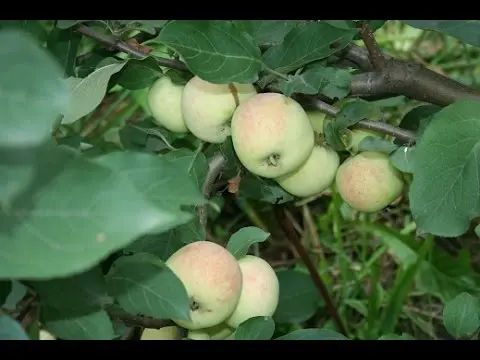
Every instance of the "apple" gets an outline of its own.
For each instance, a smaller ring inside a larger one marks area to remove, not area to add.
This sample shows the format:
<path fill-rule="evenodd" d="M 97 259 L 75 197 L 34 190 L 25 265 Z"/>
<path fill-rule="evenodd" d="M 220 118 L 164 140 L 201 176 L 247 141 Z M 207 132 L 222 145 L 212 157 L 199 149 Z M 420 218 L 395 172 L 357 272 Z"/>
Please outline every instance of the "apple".
<path fill-rule="evenodd" d="M 39 340 L 57 340 L 51 333 L 43 329 L 40 329 L 39 334 Z"/>
<path fill-rule="evenodd" d="M 264 260 L 256 256 L 248 255 L 238 261 L 242 274 L 243 283 L 239 302 L 234 311 L 226 321 L 229 326 L 236 329 L 243 322 L 253 317 L 260 316 L 272 316 L 277 308 L 279 297 L 279 282 L 275 272 L 271 266 Z"/>
<path fill-rule="evenodd" d="M 220 324 L 232 314 L 240 298 L 242 283 L 242 274 L 238 263 L 233 255 L 220 245 L 207 241 L 197 241 L 184 246 L 176 252 L 167 260 L 166 264 L 182 282 L 191 300 L 190 321 L 171 319 L 177 324 L 189 330 L 195 330 L 207 328 Z"/>
<path fill-rule="evenodd" d="M 175 84 L 172 81 L 169 76 L 163 76 L 154 83 L 149 90 L 147 100 L 149 108 L 155 122 L 159 125 L 164 127 L 172 132 L 181 133 L 188 132 L 181 110 L 181 102 L 184 86 Z"/>
<path fill-rule="evenodd" d="M 158 329 L 148 328 L 144 329 L 141 335 L 140 340 L 180 340 L 181 336 L 182 336 L 181 332 L 182 332 L 180 328 L 176 326 L 168 326 Z"/>
<path fill-rule="evenodd" d="M 210 336 L 211 340 L 223 340 L 230 336 L 235 330 L 224 323 L 208 328 L 204 329 L 203 330 Z"/>
<path fill-rule="evenodd" d="M 349 150 L 353 153 L 355 154 L 359 152 L 359 145 L 366 137 L 371 136 L 379 139 L 383 137 L 379 133 L 372 131 L 368 130 L 356 129 L 349 129 L 350 131 L 350 142 L 348 147 L 346 148 Z"/>
<path fill-rule="evenodd" d="M 384 153 L 371 151 L 362 152 L 345 160 L 340 166 L 337 172 L 335 181 L 337 189 L 342 199 L 354 209 L 364 212 L 376 212 L 386 207 L 401 195 L 404 187 L 403 174 L 391 165 L 388 155 Z"/>
<path fill-rule="evenodd" d="M 206 81 L 197 76 L 193 76 L 186 84 L 183 92 L 181 104 L 182 112 L 187 127 L 193 135 L 206 142 L 213 143 L 223 143 L 231 133 L 230 126 L 230 121 L 235 110 L 240 104 L 257 93 L 256 90 L 252 84 L 240 84 L 236 83 L 228 84 L 215 84 Z"/>
<path fill-rule="evenodd" d="M 308 159 L 302 166 L 293 172 L 281 177 L 275 179 L 282 188 L 294 196 L 303 197 L 309 197 L 321 193 L 330 187 L 335 180 L 335 176 L 340 163 L 340 158 L 337 152 L 325 146 L 316 145 Z"/>
<path fill-rule="evenodd" d="M 206 331 L 202 330 L 189 330 L 187 335 L 187 339 L 196 340 L 211 340 L 211 338 L 209 334 Z"/>
<path fill-rule="evenodd" d="M 261 93 L 252 97 L 240 105 L 234 113 L 231 125 L 233 147 L 240 161 L 251 173 L 267 178 L 276 178 L 292 172 L 301 166 L 309 158 L 314 146 L 314 133 L 307 114 L 298 102 L 282 94 L 274 93 Z"/>
<path fill-rule="evenodd" d="M 323 134 L 324 133 L 323 126 L 324 128 L 324 123 L 326 119 L 326 114 L 321 112 L 317 110 L 308 110 L 306 112 L 309 119 L 312 127 L 315 132 L 319 134 Z"/>

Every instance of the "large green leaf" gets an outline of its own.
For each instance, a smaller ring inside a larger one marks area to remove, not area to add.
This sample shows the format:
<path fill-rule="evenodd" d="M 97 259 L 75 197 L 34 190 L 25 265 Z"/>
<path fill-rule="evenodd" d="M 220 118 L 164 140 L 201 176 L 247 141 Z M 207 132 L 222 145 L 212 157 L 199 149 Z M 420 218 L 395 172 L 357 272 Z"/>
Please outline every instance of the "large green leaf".
<path fill-rule="evenodd" d="M 296 330 L 286 335 L 280 337 L 274 340 L 350 340 L 343 335 L 331 330 L 327 329 L 299 329 L 301 330 Z"/>
<path fill-rule="evenodd" d="M 187 184 L 184 170 L 154 155 L 129 153 L 114 153 L 92 160 L 81 157 L 76 151 L 63 147 L 51 145 L 38 154 L 38 162 L 36 166 L 35 181 L 11 207 L 4 209 L 0 216 L 0 278 L 24 278 L 37 279 L 69 275 L 84 271 L 97 263 L 109 254 L 124 247 L 143 234 L 166 231 L 189 220 L 192 216 L 179 210 L 181 205 L 197 203 L 203 199 L 193 183 Z"/>
<path fill-rule="evenodd" d="M 240 324 L 235 333 L 235 340 L 270 340 L 274 334 L 275 328 L 275 323 L 271 317 L 257 316 L 259 317 L 253 317 L 247 320 Z"/>
<path fill-rule="evenodd" d="M 290 30 L 291 30 L 298 24 L 299 20 L 235 20 L 235 23 L 238 28 L 250 34 L 260 46 L 269 46 L 281 43 Z"/>
<path fill-rule="evenodd" d="M 437 31 L 454 37 L 475 46 L 480 46 L 480 20 L 401 20 L 411 26 L 418 28 Z"/>
<path fill-rule="evenodd" d="M 263 62 L 269 67 L 278 71 L 286 73 L 297 69 L 309 63 L 320 59 L 325 58 L 348 45 L 352 40 L 357 32 L 357 29 L 341 29 L 323 22 L 315 22 L 313 23 L 301 24 L 290 31 L 281 44 L 273 46 L 263 54 Z M 331 47 L 335 42 L 335 48 Z"/>
<path fill-rule="evenodd" d="M 270 234 L 259 228 L 251 226 L 247 227 L 243 227 L 231 236 L 229 240 L 227 245 L 227 249 L 236 259 L 240 259 L 246 255 L 251 245 L 255 243 L 264 242 L 270 235 Z"/>
<path fill-rule="evenodd" d="M 480 328 L 480 304 L 479 299 L 467 293 L 461 293 L 456 297 L 445 305 L 443 312 L 444 323 L 446 328 L 450 334 L 457 338 L 462 338 L 471 336 Z"/>
<path fill-rule="evenodd" d="M 55 57 L 64 70 L 67 77 L 75 76 L 75 72 L 76 58 L 78 50 L 82 37 L 80 34 L 72 29 L 68 29 L 62 30 L 58 28 L 53 28 L 49 35 L 47 43 L 47 48 Z"/>
<path fill-rule="evenodd" d="M 259 48 L 251 37 L 242 32 L 229 21 L 221 20 L 173 20 L 164 26 L 156 40 L 181 54 L 187 66 L 194 74 L 199 75 L 202 79 L 215 83 L 228 83 L 232 82 L 245 83 L 254 83 L 258 78 L 258 74 L 261 68 L 261 54 Z"/>
<path fill-rule="evenodd" d="M 480 214 L 479 162 L 480 150 L 480 123 L 479 119 L 480 107 L 480 101 L 464 100 L 448 106 L 435 114 L 415 149 L 414 176 L 409 195 L 411 208 L 418 230 L 440 236 L 451 237 L 460 235 L 467 231 L 471 220 Z"/>

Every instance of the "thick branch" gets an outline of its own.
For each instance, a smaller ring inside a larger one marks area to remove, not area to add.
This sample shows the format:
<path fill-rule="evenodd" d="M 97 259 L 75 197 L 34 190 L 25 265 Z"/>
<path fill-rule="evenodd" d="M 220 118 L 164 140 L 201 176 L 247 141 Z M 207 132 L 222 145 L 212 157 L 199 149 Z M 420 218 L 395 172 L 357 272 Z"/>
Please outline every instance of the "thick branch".
<path fill-rule="evenodd" d="M 411 143 L 415 143 L 415 133 L 389 124 L 381 121 L 362 120 L 356 124 L 355 123 L 355 127 L 366 129 L 379 132 L 385 134 L 389 135 L 406 142 Z M 301 102 L 306 103 L 310 106 L 328 115 L 335 116 L 339 113 L 339 109 L 320 100 L 320 99 L 313 97 L 301 96 L 296 96 Z"/>
<path fill-rule="evenodd" d="M 138 59 L 143 59 L 147 57 L 148 53 L 143 52 L 124 42 L 120 40 L 114 36 L 100 33 L 84 25 L 78 25 L 75 30 L 85 36 L 89 37 L 118 50 L 119 51 L 126 53 Z M 159 65 L 179 70 L 187 70 L 186 65 L 182 62 L 177 60 L 169 59 L 158 57 L 153 57 Z"/>
<path fill-rule="evenodd" d="M 146 328 L 150 328 L 159 329 L 163 327 L 168 326 L 173 323 L 169 320 L 159 319 L 143 316 L 138 315 L 134 315 L 127 313 L 115 311 L 108 311 L 108 314 L 112 321 L 116 321 L 124 323 L 126 325 L 133 326 L 137 326 Z"/>
<path fill-rule="evenodd" d="M 380 49 L 377 43 L 373 33 L 369 27 L 367 23 L 363 23 L 359 26 L 360 30 L 360 33 L 362 37 L 364 43 L 368 51 L 373 64 L 376 69 L 383 69 L 385 66 L 385 58 Z"/>
<path fill-rule="evenodd" d="M 387 60 L 385 68 L 378 72 L 370 72 L 357 75 L 352 79 L 351 94 L 360 97 L 373 97 L 378 98 L 395 96 L 396 95 L 403 95 L 413 99 L 441 106 L 446 106 L 460 99 L 471 99 L 480 100 L 480 93 L 450 78 L 446 77 L 426 68 L 422 65 L 392 58 Z"/>

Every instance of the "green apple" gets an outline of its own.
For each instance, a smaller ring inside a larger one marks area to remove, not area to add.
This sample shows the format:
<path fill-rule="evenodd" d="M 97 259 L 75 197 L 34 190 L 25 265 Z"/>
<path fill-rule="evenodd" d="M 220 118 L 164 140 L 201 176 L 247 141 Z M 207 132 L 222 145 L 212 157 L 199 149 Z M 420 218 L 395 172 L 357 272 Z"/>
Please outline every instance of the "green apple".
<path fill-rule="evenodd" d="M 271 266 L 264 260 L 256 256 L 248 255 L 238 261 L 242 274 L 243 283 L 239 302 L 234 311 L 226 321 L 229 326 L 236 329 L 243 322 L 253 317 L 260 316 L 272 316 L 277 308 L 279 299 L 279 282 L 275 272 Z"/>
<path fill-rule="evenodd" d="M 149 90 L 147 99 L 149 110 L 157 124 L 164 127 L 172 132 L 183 133 L 188 131 L 181 110 L 181 102 L 184 86 L 175 84 L 172 81 L 169 76 L 163 76 L 154 83 Z"/>
<path fill-rule="evenodd" d="M 181 336 L 181 329 L 176 326 L 168 326 L 158 329 L 148 328 L 144 329 L 141 335 L 140 340 L 180 340 Z"/>
<path fill-rule="evenodd" d="M 355 154 L 359 152 L 359 145 L 366 137 L 370 136 L 381 139 L 383 136 L 376 132 L 367 130 L 357 129 L 349 129 L 350 131 L 350 141 L 349 145 L 347 149 L 351 151 L 351 152 Z"/>
<path fill-rule="evenodd" d="M 309 119 L 312 127 L 315 132 L 319 134 L 323 134 L 324 132 L 323 127 L 324 129 L 324 123 L 326 119 L 326 114 L 321 112 L 317 110 L 308 110 L 306 112 Z"/>
<path fill-rule="evenodd" d="M 358 154 L 345 160 L 340 166 L 336 175 L 336 187 L 342 199 L 354 209 L 364 212 L 376 212 L 386 207 L 401 195 L 404 187 L 404 183 L 402 173 L 392 166 L 386 153 L 367 151 Z"/>
<path fill-rule="evenodd" d="M 238 105 L 246 100 L 256 94 L 256 90 L 252 84 L 240 84 L 236 83 L 228 84 L 216 84 L 205 81 L 197 76 L 193 76 L 185 86 L 182 97 L 182 113 L 187 127 L 193 135 L 206 142 L 213 143 L 223 143 L 231 133 L 230 126 L 230 122 L 233 114 Z"/>
<path fill-rule="evenodd" d="M 187 339 L 196 340 L 211 340 L 211 338 L 209 334 L 206 331 L 202 330 L 189 330 L 187 335 Z"/>
<path fill-rule="evenodd" d="M 240 298 L 242 283 L 242 274 L 238 263 L 233 255 L 220 245 L 207 241 L 197 241 L 184 246 L 176 252 L 166 261 L 166 265 L 173 271 L 183 284 L 191 300 L 190 321 L 172 319 L 175 323 L 189 330 L 196 330 L 211 327 L 224 322 L 233 312 Z"/>
<path fill-rule="evenodd" d="M 235 112 L 232 119 L 232 138 L 234 149 L 241 163 L 252 173 L 267 178 L 276 178 L 287 174 L 299 168 L 309 158 L 314 146 L 314 133 L 307 115 L 298 102 L 282 94 L 274 93 L 261 93 L 252 97 L 240 105 Z"/>
<path fill-rule="evenodd" d="M 284 176 L 275 179 L 282 188 L 291 194 L 300 197 L 309 197 L 320 193 L 326 190 L 333 184 L 337 170 L 340 164 L 340 159 L 338 153 L 328 147 L 316 145 L 307 161 L 299 168 L 293 172 Z"/>
<path fill-rule="evenodd" d="M 208 328 L 204 329 L 203 330 L 210 336 L 211 340 L 223 340 L 230 336 L 235 330 L 224 323 Z"/>

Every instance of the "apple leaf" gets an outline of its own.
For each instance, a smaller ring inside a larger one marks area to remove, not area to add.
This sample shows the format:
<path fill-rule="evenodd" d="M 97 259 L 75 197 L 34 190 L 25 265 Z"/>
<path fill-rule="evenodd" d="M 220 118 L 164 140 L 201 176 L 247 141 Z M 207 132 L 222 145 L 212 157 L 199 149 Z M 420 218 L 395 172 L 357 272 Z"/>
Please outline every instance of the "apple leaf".
<path fill-rule="evenodd" d="M 169 160 L 177 164 L 181 167 L 185 169 L 185 173 L 191 178 L 196 185 L 198 190 L 202 190 L 203 184 L 209 167 L 206 156 L 201 152 L 195 152 L 184 148 L 180 149 L 168 152 L 164 157 Z"/>
<path fill-rule="evenodd" d="M 274 314 L 274 318 L 275 322 L 284 324 L 289 323 L 301 323 L 311 318 L 317 311 L 321 302 L 321 298 L 310 276 L 302 272 L 291 270 L 282 270 L 277 272 L 277 276 L 279 283 L 279 302 L 276 310 Z"/>
<path fill-rule="evenodd" d="M 358 148 L 359 152 L 366 151 L 374 151 L 381 152 L 389 154 L 398 149 L 400 147 L 394 144 L 390 141 L 372 136 L 367 136 L 359 143 Z"/>
<path fill-rule="evenodd" d="M 70 28 L 68 29 L 62 30 L 58 28 L 53 28 L 49 34 L 47 42 L 47 48 L 50 52 L 57 60 L 64 70 L 67 77 L 75 76 L 75 72 L 76 58 L 78 50 L 82 37 L 79 33 Z"/>
<path fill-rule="evenodd" d="M 275 323 L 271 317 L 257 316 L 259 317 L 253 317 L 247 320 L 240 324 L 235 333 L 235 340 L 270 340 L 275 332 Z"/>
<path fill-rule="evenodd" d="M 123 69 L 114 75 L 116 83 L 126 89 L 131 90 L 138 90 L 150 87 L 163 73 L 158 64 L 153 58 L 146 58 L 142 60 L 130 60 Z"/>
<path fill-rule="evenodd" d="M 12 290 L 12 282 L 9 280 L 0 280 L 0 307 L 2 307 L 3 306 Z"/>
<path fill-rule="evenodd" d="M 349 127 L 354 125 L 363 119 L 374 119 L 378 110 L 373 103 L 360 99 L 354 101 L 346 103 L 347 104 L 343 105 L 338 113 L 335 117 L 335 121 L 332 122 L 336 127 L 340 129 Z"/>
<path fill-rule="evenodd" d="M 475 231 L 476 234 L 479 238 L 480 236 L 480 224 L 476 226 L 474 231 Z"/>
<path fill-rule="evenodd" d="M 150 234 L 143 236 L 128 246 L 123 250 L 125 254 L 148 253 L 153 255 L 164 261 L 165 261 L 174 253 L 185 245 L 179 237 L 171 230 L 167 232 L 159 234 Z"/>
<path fill-rule="evenodd" d="M 294 93 L 303 93 L 313 95 L 318 94 L 322 94 L 330 98 L 334 98 L 341 99 L 348 95 L 350 91 L 351 81 L 352 76 L 350 72 L 344 69 L 329 67 L 325 67 L 315 66 L 298 75 L 296 75 L 289 80 L 282 80 L 280 83 L 280 89 L 286 96 L 290 96 Z"/>
<path fill-rule="evenodd" d="M 124 256 L 115 261 L 106 277 L 109 293 L 113 295 L 123 310 L 133 314 L 140 314 L 157 318 L 162 318 L 184 320 L 189 320 L 190 299 L 182 283 L 172 271 L 159 259 L 151 254 L 143 253 L 138 253 L 130 256 Z"/>
<path fill-rule="evenodd" d="M 480 301 L 475 297 L 465 292 L 459 294 L 445 305 L 443 312 L 444 323 L 447 330 L 451 335 L 458 339 L 472 336 L 480 327 Z"/>
<path fill-rule="evenodd" d="M 287 34 L 284 40 L 281 44 L 272 46 L 263 55 L 263 62 L 270 68 L 283 73 L 287 73 L 302 67 L 307 64 L 317 60 L 325 58 L 344 48 L 351 42 L 358 31 L 357 29 L 340 29 L 323 22 L 316 22 L 312 23 L 302 23 L 298 25 Z M 335 48 L 330 47 L 335 43 Z"/>
<path fill-rule="evenodd" d="M 234 23 L 239 29 L 248 33 L 253 37 L 259 46 L 269 46 L 278 44 L 282 42 L 289 31 L 290 31 L 300 22 L 297 20 L 235 20 Z"/>
<path fill-rule="evenodd" d="M 5 314 L 0 313 L 0 340 L 30 340 L 30 339 L 20 324 L 9 316 Z"/>
<path fill-rule="evenodd" d="M 56 25 L 56 27 L 62 29 L 66 29 L 87 21 L 92 21 L 90 20 L 57 20 Z"/>
<path fill-rule="evenodd" d="M 251 37 L 242 32 L 229 21 L 221 20 L 173 20 L 163 27 L 156 41 L 169 47 L 181 54 L 189 70 L 203 79 L 213 83 L 254 83 L 258 78 L 258 74 L 261 69 L 261 53 L 259 48 Z"/>
<path fill-rule="evenodd" d="M 67 311 L 71 313 L 87 312 L 91 310 L 97 310 L 113 303 L 113 299 L 108 296 L 106 282 L 100 267 L 96 267 L 83 273 L 69 277 L 43 281 L 33 281 L 29 283 L 35 290 L 41 298 L 43 305 L 54 308 Z"/>
<path fill-rule="evenodd" d="M 413 336 L 407 333 L 402 333 L 401 335 L 393 334 L 389 334 L 383 335 L 377 339 L 380 340 L 416 340 Z"/>
<path fill-rule="evenodd" d="M 266 202 L 273 204 L 280 204 L 288 202 L 294 199 L 294 197 L 279 186 L 274 180 L 261 178 L 249 172 L 242 175 L 238 195 L 238 196 Z"/>
<path fill-rule="evenodd" d="M 436 105 L 421 105 L 416 107 L 407 113 L 402 119 L 399 125 L 400 128 L 416 132 L 417 142 L 422 136 L 424 131 L 432 119 L 433 115 L 437 112 L 443 108 Z M 399 139 L 395 139 L 394 143 L 398 145 L 403 145 L 404 141 Z"/>
<path fill-rule="evenodd" d="M 91 73 L 85 78 L 81 78 L 71 77 L 67 79 L 70 90 L 72 102 L 71 103 L 70 109 L 64 112 L 64 116 L 62 120 L 62 124 L 70 124 L 88 114 L 96 108 L 101 102 L 106 94 L 108 83 L 112 75 L 118 72 L 125 66 L 126 62 L 125 62 L 106 65 L 97 69 Z"/>
<path fill-rule="evenodd" d="M 469 44 L 476 46 L 480 46 L 480 20 L 400 20 L 413 27 L 421 29 L 432 30 L 454 37 Z"/>
<path fill-rule="evenodd" d="M 113 340 L 116 336 L 115 331 L 111 320 L 105 310 L 99 310 L 92 312 L 81 314 L 73 314 L 69 311 L 46 306 L 40 308 L 40 317 L 41 321 L 47 330 L 55 336 L 64 340 Z"/>
<path fill-rule="evenodd" d="M 3 120 L 0 126 L 0 143 L 3 147 L 24 148 L 37 146 L 50 138 L 53 125 L 57 117 L 67 109 L 70 104 L 67 84 L 62 77 L 63 70 L 46 51 L 38 45 L 32 37 L 23 31 L 15 30 L 1 30 L 0 35 L 0 63 L 2 70 L 0 77 L 0 85 L 3 90 L 0 100 L 0 107 L 2 111 Z"/>
<path fill-rule="evenodd" d="M 301 330 L 296 330 L 286 335 L 280 337 L 274 340 L 350 340 L 343 335 L 334 331 L 327 329 L 299 329 Z"/>
<path fill-rule="evenodd" d="M 392 165 L 402 172 L 407 173 L 413 173 L 413 164 L 415 156 L 415 146 L 409 147 L 402 146 L 397 149 L 390 154 L 390 161 Z"/>
<path fill-rule="evenodd" d="M 231 236 L 226 247 L 229 252 L 237 259 L 240 259 L 246 255 L 250 246 L 255 243 L 263 242 L 271 235 L 258 227 L 249 226 L 251 227 L 244 227 L 239 230 Z"/>
<path fill-rule="evenodd" d="M 27 293 L 27 289 L 25 285 L 24 285 L 18 281 L 13 280 L 11 283 L 12 285 L 11 290 L 2 306 L 5 310 L 11 311 L 15 310 L 19 301 L 23 299 Z"/>
<path fill-rule="evenodd" d="M 203 199 L 193 183 L 188 186 L 183 170 L 157 156 L 132 153 L 112 153 L 93 160 L 86 159 L 74 150 L 52 144 L 42 150 L 35 165 L 35 181 L 12 206 L 0 213 L 0 257 L 0 278 L 27 278 L 32 280 L 72 275 L 86 270 L 99 262 L 107 255 L 126 246 L 139 236 L 149 233 L 166 231 L 190 219 L 189 214 L 181 211 L 179 207 Z M 31 254 L 27 259 L 25 253 Z"/>
<path fill-rule="evenodd" d="M 419 230 L 428 233 L 439 236 L 452 237 L 461 235 L 467 231 L 470 225 L 470 220 L 480 215 L 479 166 L 478 159 L 480 155 L 480 123 L 477 118 L 480 111 L 480 101 L 464 100 L 449 105 L 435 114 L 420 140 L 416 145 L 413 178 L 409 196 L 412 214 Z"/>

